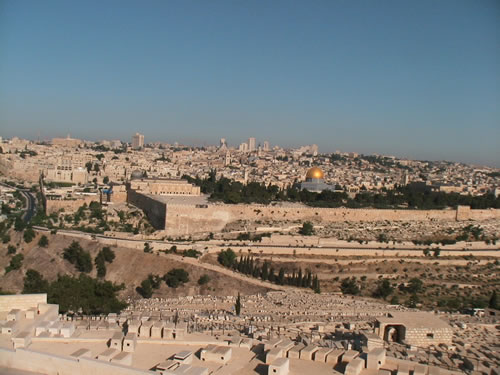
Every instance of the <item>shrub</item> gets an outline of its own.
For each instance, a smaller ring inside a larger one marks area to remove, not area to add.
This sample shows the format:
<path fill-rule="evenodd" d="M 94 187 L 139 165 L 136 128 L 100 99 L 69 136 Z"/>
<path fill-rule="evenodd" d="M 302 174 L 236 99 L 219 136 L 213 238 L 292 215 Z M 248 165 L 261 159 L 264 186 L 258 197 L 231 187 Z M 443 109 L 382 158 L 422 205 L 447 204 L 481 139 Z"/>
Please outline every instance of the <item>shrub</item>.
<path fill-rule="evenodd" d="M 205 274 L 203 275 L 198 279 L 198 283 L 199 285 L 203 285 L 207 284 L 210 280 L 209 276 Z"/>
<path fill-rule="evenodd" d="M 21 254 L 17 254 L 12 257 L 10 262 L 8 266 L 5 269 L 5 273 L 7 273 L 11 271 L 20 269 L 22 265 L 23 259 L 24 261 L 24 256 Z"/>
<path fill-rule="evenodd" d="M 346 278 L 342 281 L 341 286 L 341 290 L 343 294 L 347 294 L 356 295 L 360 293 L 360 290 L 358 286 L 355 278 Z"/>
<path fill-rule="evenodd" d="M 13 254 L 15 254 L 17 252 L 17 248 L 15 246 L 11 245 L 10 246 L 9 244 L 7 253 L 8 255 Z"/>
<path fill-rule="evenodd" d="M 139 287 L 135 290 L 144 298 L 151 298 L 153 294 L 153 289 L 151 283 L 151 282 L 149 279 L 149 278 L 142 281 L 140 287 Z"/>
<path fill-rule="evenodd" d="M 202 253 L 194 249 L 190 249 L 183 252 L 182 255 L 187 257 L 198 258 L 201 254 Z"/>
<path fill-rule="evenodd" d="M 24 278 L 24 287 L 22 293 L 26 294 L 35 293 L 48 293 L 49 284 L 38 271 L 32 269 L 28 269 Z"/>
<path fill-rule="evenodd" d="M 312 223 L 310 222 L 304 222 L 301 229 L 299 231 L 300 234 L 305 236 L 309 236 L 314 234 L 314 228 Z"/>
<path fill-rule="evenodd" d="M 28 228 L 24 231 L 23 238 L 26 243 L 29 243 L 33 240 L 36 235 L 36 234 L 32 228 Z"/>
<path fill-rule="evenodd" d="M 232 267 L 234 264 L 236 260 L 236 255 L 232 249 L 228 248 L 227 250 L 223 250 L 219 253 L 218 258 L 218 262 L 222 265 L 226 267 Z"/>
<path fill-rule="evenodd" d="M 47 247 L 49 243 L 48 238 L 44 235 L 42 235 L 39 240 L 38 242 L 38 246 L 43 247 Z"/>
<path fill-rule="evenodd" d="M 84 251 L 78 242 L 73 241 L 69 247 L 64 249 L 63 254 L 63 258 L 67 260 L 76 267 L 77 271 L 88 273 L 92 271 L 92 263 L 90 254 L 88 251 Z"/>
<path fill-rule="evenodd" d="M 189 280 L 189 276 L 188 272 L 183 269 L 173 269 L 166 273 L 163 277 L 163 278 L 168 286 L 173 288 L 177 288 L 179 286 L 184 283 L 187 283 Z"/>
<path fill-rule="evenodd" d="M 152 248 L 148 242 L 145 242 L 144 245 L 144 252 L 147 253 L 151 253 L 153 249 Z"/>
<path fill-rule="evenodd" d="M 101 251 L 106 262 L 111 263 L 112 263 L 115 258 L 115 254 L 113 250 L 112 251 L 110 247 L 103 247 Z"/>

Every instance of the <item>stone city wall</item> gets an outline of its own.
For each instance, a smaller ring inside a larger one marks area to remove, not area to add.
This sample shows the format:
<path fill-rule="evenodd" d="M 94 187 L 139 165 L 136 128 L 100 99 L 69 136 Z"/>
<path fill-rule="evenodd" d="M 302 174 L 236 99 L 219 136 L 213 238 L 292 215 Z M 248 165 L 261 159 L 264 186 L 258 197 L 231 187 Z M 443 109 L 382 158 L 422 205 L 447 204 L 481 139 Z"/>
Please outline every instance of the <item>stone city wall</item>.
<path fill-rule="evenodd" d="M 267 220 L 278 221 L 296 221 L 300 222 L 309 221 L 316 223 L 320 222 L 363 221 L 428 221 L 437 220 L 441 221 L 472 220 L 500 219 L 500 210 L 496 209 L 478 210 L 472 210 L 467 207 L 460 207 L 456 210 L 407 210 L 385 209 L 357 209 L 335 208 L 283 207 L 256 205 L 236 205 L 210 204 L 204 207 L 169 204 L 167 209 L 165 227 L 167 234 L 172 236 L 185 235 L 206 232 L 221 232 L 228 223 L 240 220 L 244 220 L 252 222 Z"/>
<path fill-rule="evenodd" d="M 80 198 L 63 200 L 47 200 L 47 214 L 51 215 L 50 214 L 54 212 L 58 212 L 60 209 L 64 209 L 65 212 L 74 212 L 80 207 L 84 204 L 88 205 L 92 202 L 101 202 L 100 194 L 96 194 L 94 195 L 85 195 Z M 118 191 L 111 194 L 111 203 L 122 203 L 127 201 L 127 192 Z M 104 204 L 106 201 L 106 196 L 107 195 L 103 194 L 102 200 Z"/>
<path fill-rule="evenodd" d="M 10 160 L 8 155 L 0 155 L 0 172 L 6 176 L 18 179 L 25 181 L 33 182 L 37 182 L 41 171 L 41 169 L 37 166 L 14 160 Z"/>
<path fill-rule="evenodd" d="M 47 294 L 25 294 L 21 295 L 6 295 L 0 296 L 0 311 L 9 311 L 13 309 L 27 310 L 33 307 L 37 307 L 39 303 L 47 303 Z"/>
<path fill-rule="evenodd" d="M 166 217 L 167 211 L 167 207 L 166 203 L 161 202 L 145 195 L 138 193 L 131 189 L 128 189 L 127 202 L 143 210 L 144 212 L 155 229 L 159 230 L 163 230 L 165 227 Z"/>
<path fill-rule="evenodd" d="M 73 212 L 75 211 L 84 204 L 90 205 L 89 204 L 94 201 L 99 203 L 100 199 L 98 193 L 97 195 L 85 196 L 81 198 L 76 199 L 60 200 L 47 200 L 47 214 L 50 215 L 51 213 L 58 212 L 61 208 L 66 212 Z"/>

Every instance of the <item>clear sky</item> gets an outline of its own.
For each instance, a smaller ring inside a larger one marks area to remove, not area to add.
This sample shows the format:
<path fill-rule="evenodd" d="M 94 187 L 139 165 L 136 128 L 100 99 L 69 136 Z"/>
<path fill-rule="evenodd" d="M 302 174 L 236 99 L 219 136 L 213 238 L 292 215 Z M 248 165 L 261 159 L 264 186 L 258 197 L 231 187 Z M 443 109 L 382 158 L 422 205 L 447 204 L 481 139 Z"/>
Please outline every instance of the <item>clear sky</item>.
<path fill-rule="evenodd" d="M 251 136 L 283 146 L 317 143 L 322 153 L 338 150 L 385 154 L 422 159 L 442 159 L 500 166 L 500 0 L 335 0 L 285 1 L 275 0 L 181 1 L 161 0 L 80 0 L 0 0 L 0 135 L 43 139 L 67 134 L 84 139 L 129 139 L 137 130 L 145 135 L 146 141 L 178 142 L 199 145 L 217 143 L 220 137 L 226 137 L 230 145 L 236 145 Z"/>

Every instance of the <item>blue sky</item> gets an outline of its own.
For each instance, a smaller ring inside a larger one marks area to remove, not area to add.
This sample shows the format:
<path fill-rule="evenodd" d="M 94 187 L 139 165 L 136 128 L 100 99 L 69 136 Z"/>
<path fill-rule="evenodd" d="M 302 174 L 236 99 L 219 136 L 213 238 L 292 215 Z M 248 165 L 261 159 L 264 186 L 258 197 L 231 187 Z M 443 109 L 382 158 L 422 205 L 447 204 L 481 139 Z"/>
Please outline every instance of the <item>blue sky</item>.
<path fill-rule="evenodd" d="M 144 133 L 147 141 L 181 142 L 191 144 L 215 144 L 221 136 L 234 146 L 251 136 L 284 146 L 317 143 L 322 153 L 338 150 L 388 154 L 421 159 L 443 159 L 500 166 L 500 2 L 493 0 L 390 1 L 386 0 L 238 1 L 144 0 L 56 1 L 0 0 L 0 135 L 47 138 L 66 135 L 93 140 L 116 138 L 127 140 L 137 131 Z"/>

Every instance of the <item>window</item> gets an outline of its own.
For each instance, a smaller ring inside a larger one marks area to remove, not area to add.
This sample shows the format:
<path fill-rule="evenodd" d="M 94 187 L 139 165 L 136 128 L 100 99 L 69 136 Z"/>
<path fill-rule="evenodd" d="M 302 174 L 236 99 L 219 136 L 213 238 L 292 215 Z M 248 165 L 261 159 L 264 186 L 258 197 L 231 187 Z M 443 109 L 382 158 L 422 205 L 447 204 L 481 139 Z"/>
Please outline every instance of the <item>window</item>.
<path fill-rule="evenodd" d="M 427 333 L 426 337 L 427 335 L 427 338 L 432 338 L 433 339 L 434 338 L 434 334 L 432 333 Z"/>

